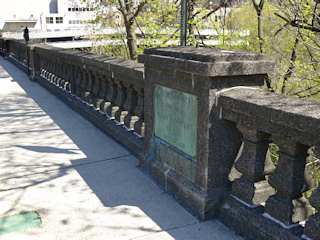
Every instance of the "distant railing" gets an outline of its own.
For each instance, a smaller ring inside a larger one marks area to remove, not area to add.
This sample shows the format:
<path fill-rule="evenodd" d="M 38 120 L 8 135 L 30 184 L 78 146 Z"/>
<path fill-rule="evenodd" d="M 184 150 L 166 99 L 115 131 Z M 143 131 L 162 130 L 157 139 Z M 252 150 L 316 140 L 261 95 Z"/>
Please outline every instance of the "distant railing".
<path fill-rule="evenodd" d="M 125 125 L 128 129 L 133 130 L 140 135 L 144 135 L 143 110 L 144 86 L 143 65 L 134 61 L 105 56 L 100 56 L 92 54 L 54 48 L 49 46 L 36 46 L 33 51 L 39 62 L 36 70 L 40 76 L 68 91 L 118 122 Z"/>
<path fill-rule="evenodd" d="M 131 132 L 135 133 L 138 139 L 143 140 L 144 130 L 144 72 L 143 65 L 134 61 L 105 56 L 100 56 L 93 54 L 57 48 L 43 44 L 28 44 L 28 58 L 26 45 L 24 41 L 5 39 L 0 39 L 0 53 L 15 63 L 26 73 L 29 65 L 30 78 L 35 80 L 44 79 L 48 82 L 62 89 L 78 100 L 83 102 L 95 109 L 98 114 L 95 124 L 103 127 L 103 122 L 114 121 L 116 125 L 123 126 L 127 132 Z M 137 154 L 143 149 L 143 141 L 137 141 L 136 137 L 132 139 L 127 147 Z M 120 141 L 124 138 L 119 136 L 119 134 L 116 129 L 112 135 Z M 93 111 L 89 111 L 91 115 L 96 113 Z M 76 101 L 72 106 L 77 106 Z M 82 107 L 74 107 L 79 110 Z"/>

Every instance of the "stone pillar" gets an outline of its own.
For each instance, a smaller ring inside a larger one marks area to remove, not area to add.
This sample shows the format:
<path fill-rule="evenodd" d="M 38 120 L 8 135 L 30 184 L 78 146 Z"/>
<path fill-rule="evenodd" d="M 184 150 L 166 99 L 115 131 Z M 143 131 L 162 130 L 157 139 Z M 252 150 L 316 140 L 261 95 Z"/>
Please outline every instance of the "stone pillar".
<path fill-rule="evenodd" d="M 145 150 L 144 155 L 140 160 L 140 166 L 187 207 L 203 219 L 207 219 L 215 214 L 219 204 L 226 193 L 230 191 L 231 185 L 228 176 L 241 144 L 241 136 L 234 123 L 220 120 L 220 110 L 214 105 L 220 90 L 237 86 L 263 87 L 266 74 L 273 69 L 273 63 L 266 60 L 265 55 L 257 53 L 238 52 L 214 49 L 186 47 L 175 47 L 173 48 L 166 48 L 146 49 L 144 54 L 139 56 L 139 61 L 145 63 L 145 102 L 144 116 L 145 122 Z"/>

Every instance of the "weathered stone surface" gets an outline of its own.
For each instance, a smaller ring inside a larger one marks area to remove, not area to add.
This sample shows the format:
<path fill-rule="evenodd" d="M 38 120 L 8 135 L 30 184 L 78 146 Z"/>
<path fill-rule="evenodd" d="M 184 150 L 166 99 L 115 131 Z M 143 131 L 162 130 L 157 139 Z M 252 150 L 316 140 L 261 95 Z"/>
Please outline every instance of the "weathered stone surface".
<path fill-rule="evenodd" d="M 251 205 L 258 205 L 265 202 L 268 198 L 269 196 L 273 195 L 275 191 L 269 184 L 266 180 L 257 182 L 253 182 L 249 181 L 248 180 L 243 178 L 239 178 L 234 181 L 232 185 L 232 194 L 236 197 L 245 202 Z"/>
<path fill-rule="evenodd" d="M 207 76 L 226 76 L 241 75 L 264 74 L 269 72 L 274 68 L 274 63 L 266 60 L 266 56 L 262 54 L 214 49 L 186 47 L 173 47 L 171 48 L 164 48 L 146 49 L 143 56 L 139 56 L 139 61 L 143 62 L 147 65 L 161 66 L 163 68 L 172 69 L 178 71 L 185 72 Z"/>
<path fill-rule="evenodd" d="M 306 101 L 302 99 L 279 95 L 264 91 L 245 89 L 234 89 L 234 90 L 223 93 L 219 96 L 219 106 L 223 108 L 222 115 L 233 121 L 238 121 L 237 116 L 231 115 L 223 109 L 234 111 L 235 113 L 242 114 L 244 118 L 253 118 L 256 120 L 262 120 L 260 125 L 259 122 L 253 125 L 249 120 L 247 124 L 255 128 L 262 129 L 266 132 L 274 133 L 277 131 L 269 124 L 276 124 L 276 128 L 280 131 L 279 135 L 283 136 L 290 135 L 300 141 L 308 141 L 308 145 L 319 145 L 319 141 L 315 140 L 319 138 L 312 139 L 313 136 L 318 136 L 320 132 L 318 125 L 320 118 L 320 105 L 318 102 Z M 297 136 L 293 133 L 298 132 Z M 281 131 L 284 126 L 285 130 Z M 267 125 L 264 127 L 261 125 Z M 289 132 L 286 135 L 285 132 Z M 298 136 L 302 134 L 300 138 Z M 302 139 L 302 137 L 307 139 Z"/>
<path fill-rule="evenodd" d="M 315 215 L 310 216 L 307 222 L 306 223 L 304 233 L 307 237 L 313 240 L 318 239 L 320 239 L 320 216 L 319 214 L 315 214 Z"/>
<path fill-rule="evenodd" d="M 274 136 L 273 141 L 278 145 L 279 149 L 278 153 L 279 157 L 278 164 L 274 173 L 269 178 L 269 184 L 277 190 L 276 194 L 268 199 L 266 203 L 266 212 L 273 217 L 287 225 L 290 225 L 297 222 L 306 220 L 312 213 L 312 209 L 307 198 L 302 197 L 302 193 L 312 188 L 313 184 L 305 168 L 308 147 L 304 145 L 279 137 Z"/>
<path fill-rule="evenodd" d="M 240 178 L 235 180 L 232 185 L 232 194 L 242 200 L 251 205 L 257 205 L 266 201 L 269 196 L 274 194 L 274 190 L 265 179 L 265 176 L 273 172 L 275 168 L 269 156 L 267 153 L 269 145 L 269 135 L 252 128 L 239 124 L 236 126 L 243 134 L 243 148 L 239 158 L 235 163 L 235 167 L 242 175 Z"/>
<path fill-rule="evenodd" d="M 188 180 L 195 187 L 203 190 L 209 197 L 214 198 L 212 194 L 217 189 L 230 189 L 232 183 L 227 179 L 241 144 L 241 135 L 233 123 L 221 120 L 219 108 L 215 108 L 216 95 L 222 88 L 243 85 L 261 87 L 264 83 L 264 77 L 272 65 L 266 60 L 264 55 L 258 54 L 225 51 L 210 49 L 198 49 L 188 47 L 178 48 L 154 49 L 148 49 L 139 58 L 145 65 L 145 120 L 145 153 L 140 162 L 141 168 L 150 170 L 155 165 L 159 163 L 167 164 L 170 168 L 170 172 L 176 172 L 180 177 L 175 181 L 182 181 L 177 186 L 185 186 L 181 183 Z M 155 86 L 161 86 L 181 93 L 195 96 L 197 100 L 197 111 L 196 132 L 193 137 L 196 148 L 196 155 L 186 151 L 171 151 L 169 146 L 167 151 L 162 150 L 164 145 L 154 145 L 154 140 L 157 133 L 155 126 Z M 166 185 L 167 189 L 174 195 L 179 193 L 179 187 L 170 187 Z M 201 217 L 207 216 L 206 212 L 195 210 Z M 185 153 L 192 157 L 192 161 L 185 157 Z M 181 198 L 183 202 L 187 202 L 187 198 Z M 211 205 L 205 203 L 209 208 L 215 208 Z M 200 207 L 203 211 L 207 207 Z M 189 205 L 195 208 L 197 205 Z"/>
<path fill-rule="evenodd" d="M 301 236 L 303 233 L 303 228 L 299 225 L 288 230 L 282 227 L 278 224 L 262 216 L 264 212 L 264 208 L 262 206 L 254 208 L 249 208 L 244 205 L 230 196 L 221 208 L 219 213 L 219 217 L 223 223 L 233 227 L 238 234 L 243 236 L 247 239 L 258 240 L 278 240 L 282 239 L 289 240 L 301 240 Z"/>
<path fill-rule="evenodd" d="M 319 212 L 314 215 L 310 216 L 306 223 L 305 228 L 305 235 L 310 238 L 313 239 L 319 239 L 320 237 L 320 213 L 319 215 L 320 209 L 320 188 L 318 187 L 313 193 L 309 199 L 310 202 L 312 206 Z"/>

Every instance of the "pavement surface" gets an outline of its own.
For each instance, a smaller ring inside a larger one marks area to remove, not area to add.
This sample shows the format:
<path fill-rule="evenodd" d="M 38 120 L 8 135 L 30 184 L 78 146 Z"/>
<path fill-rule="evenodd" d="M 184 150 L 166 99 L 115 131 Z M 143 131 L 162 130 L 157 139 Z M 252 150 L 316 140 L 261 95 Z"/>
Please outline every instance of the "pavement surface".
<path fill-rule="evenodd" d="M 63 239 L 72 240 L 127 239 L 152 240 L 157 239 L 200 240 L 239 240 L 243 239 L 217 220 L 201 222 L 185 209 L 138 168 L 138 159 L 128 151 L 61 102 L 36 83 L 29 80 L 26 75 L 9 62 L 0 57 L 0 218 L 14 215 L 29 211 L 36 211 L 40 216 L 43 223 L 39 226 L 1 235 L 0 239 L 16 240 L 31 239 L 52 240 Z"/>

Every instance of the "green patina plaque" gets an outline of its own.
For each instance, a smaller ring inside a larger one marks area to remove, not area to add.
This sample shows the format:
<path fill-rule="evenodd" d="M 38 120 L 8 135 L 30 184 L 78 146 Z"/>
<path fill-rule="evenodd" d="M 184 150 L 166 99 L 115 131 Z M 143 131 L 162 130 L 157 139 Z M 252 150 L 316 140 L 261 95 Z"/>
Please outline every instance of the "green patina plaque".
<path fill-rule="evenodd" d="M 194 158 L 196 155 L 197 131 L 197 96 L 173 89 L 157 85 L 155 85 L 154 90 L 154 128 L 155 136 L 159 138 L 185 153 Z"/>

